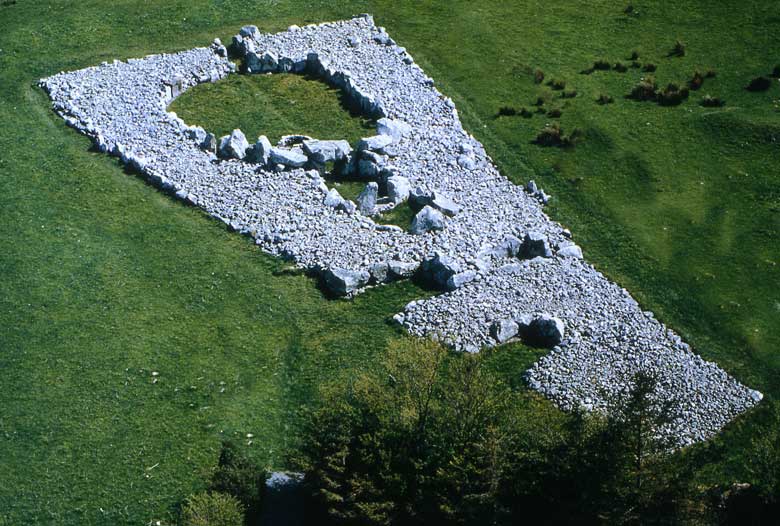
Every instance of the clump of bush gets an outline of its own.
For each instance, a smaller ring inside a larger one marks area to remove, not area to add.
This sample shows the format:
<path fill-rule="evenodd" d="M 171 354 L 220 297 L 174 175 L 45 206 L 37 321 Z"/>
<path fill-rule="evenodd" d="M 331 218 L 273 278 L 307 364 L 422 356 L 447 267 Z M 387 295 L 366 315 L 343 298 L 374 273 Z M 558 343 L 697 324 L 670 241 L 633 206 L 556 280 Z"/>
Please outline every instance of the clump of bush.
<path fill-rule="evenodd" d="M 528 518 L 545 516 L 545 524 L 571 524 L 573 517 L 580 524 L 675 524 L 688 483 L 687 472 L 673 464 L 668 441 L 658 438 L 657 430 L 674 419 L 672 403 L 652 402 L 656 380 L 637 376 L 629 393 L 609 399 L 609 414 L 562 413 L 536 396 L 512 390 L 487 364 L 485 354 L 453 355 L 430 341 L 417 340 L 390 347 L 381 370 L 359 374 L 351 382 L 335 382 L 322 388 L 319 405 L 303 414 L 300 449 L 292 463 L 302 472 L 313 505 L 306 511 L 321 512 L 335 524 L 382 526 L 464 525 L 487 524 L 506 526 L 528 522 Z"/>
<path fill-rule="evenodd" d="M 641 79 L 634 87 L 628 97 L 635 100 L 642 101 L 649 101 L 656 99 L 657 84 L 653 76 L 648 76 Z"/>
<path fill-rule="evenodd" d="M 621 62 L 618 62 L 614 64 L 613 69 L 618 72 L 620 73 L 624 73 L 629 69 L 626 65 Z"/>
<path fill-rule="evenodd" d="M 642 68 L 644 72 L 655 72 L 657 68 L 656 64 L 650 63 L 646 63 Z"/>
<path fill-rule="evenodd" d="M 596 61 L 595 61 L 592 68 L 594 70 L 599 70 L 606 71 L 610 70 L 611 66 L 610 62 L 608 60 L 604 59 L 600 59 Z"/>
<path fill-rule="evenodd" d="M 704 76 L 700 71 L 696 70 L 693 74 L 691 78 L 688 82 L 688 85 L 690 89 L 695 91 L 701 88 L 704 82 Z"/>
<path fill-rule="evenodd" d="M 510 106 L 503 106 L 499 108 L 498 112 L 498 116 L 514 116 L 518 113 L 516 109 Z"/>
<path fill-rule="evenodd" d="M 237 499 L 248 518 L 253 519 L 260 516 L 266 488 L 265 482 L 267 477 L 265 472 L 262 468 L 252 461 L 234 444 L 230 442 L 223 442 L 218 465 L 211 479 L 210 490 L 220 494 L 229 494 Z"/>
<path fill-rule="evenodd" d="M 535 144 L 546 147 L 560 147 L 564 148 L 574 146 L 583 133 L 578 129 L 574 129 L 570 134 L 566 135 L 558 122 L 554 122 L 545 126 L 537 135 L 533 142 Z"/>
<path fill-rule="evenodd" d="M 565 89 L 566 85 L 566 81 L 561 79 L 553 79 L 548 82 L 548 85 L 554 90 L 559 91 Z"/>
<path fill-rule="evenodd" d="M 544 81 L 545 75 L 543 71 L 541 69 L 537 68 L 534 72 L 534 80 L 535 84 L 540 84 Z"/>
<path fill-rule="evenodd" d="M 768 77 L 760 76 L 751 80 L 749 84 L 746 87 L 747 90 L 751 92 L 760 92 L 767 91 L 771 86 L 771 81 Z"/>
<path fill-rule="evenodd" d="M 681 57 L 685 56 L 686 52 L 686 46 L 681 40 L 677 40 L 667 56 L 672 56 Z"/>
<path fill-rule="evenodd" d="M 630 55 L 629 58 L 629 60 L 635 61 L 639 59 L 639 53 L 637 50 L 633 50 Z"/>
<path fill-rule="evenodd" d="M 243 507 L 239 501 L 231 495 L 218 492 L 204 492 L 192 496 L 183 505 L 181 516 L 181 526 L 244 526 L 244 514 Z"/>
<path fill-rule="evenodd" d="M 612 96 L 605 94 L 602 93 L 596 98 L 596 102 L 601 105 L 610 104 L 614 102 L 614 100 Z"/>
<path fill-rule="evenodd" d="M 529 109 L 525 107 L 521 107 L 521 108 L 519 113 L 521 117 L 526 118 L 530 118 L 534 115 L 533 114 Z"/>
<path fill-rule="evenodd" d="M 773 78 L 780 78 L 780 64 L 776 65 L 775 65 L 771 74 L 769 75 Z"/>
<path fill-rule="evenodd" d="M 642 67 L 641 63 L 638 61 L 632 61 L 631 64 L 631 68 L 638 69 Z"/>
<path fill-rule="evenodd" d="M 562 98 L 575 98 L 578 94 L 577 90 L 573 89 L 568 89 L 570 90 L 564 90 L 561 95 Z"/>
<path fill-rule="evenodd" d="M 708 94 L 701 99 L 700 104 L 704 107 L 721 107 L 725 105 L 725 101 L 724 101 L 718 97 L 714 97 Z"/>
<path fill-rule="evenodd" d="M 715 69 L 709 68 L 705 74 L 705 78 L 714 78 L 717 76 L 717 72 Z"/>
<path fill-rule="evenodd" d="M 553 108 L 555 109 L 550 109 L 547 113 L 548 116 L 552 118 L 560 118 L 562 115 L 562 111 L 557 108 Z"/>
<path fill-rule="evenodd" d="M 544 106 L 546 102 L 545 97 L 539 95 L 533 104 L 535 106 L 540 107 Z"/>
<path fill-rule="evenodd" d="M 688 88 L 679 86 L 677 83 L 670 83 L 664 88 L 656 93 L 657 102 L 661 105 L 666 106 L 675 106 L 680 104 L 689 97 L 689 92 Z"/>

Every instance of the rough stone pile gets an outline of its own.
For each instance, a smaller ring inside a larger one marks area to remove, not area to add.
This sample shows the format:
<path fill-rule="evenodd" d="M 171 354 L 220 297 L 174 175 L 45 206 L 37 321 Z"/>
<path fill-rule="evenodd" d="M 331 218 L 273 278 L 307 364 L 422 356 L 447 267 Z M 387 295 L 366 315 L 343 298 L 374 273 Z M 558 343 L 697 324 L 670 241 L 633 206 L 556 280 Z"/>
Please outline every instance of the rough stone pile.
<path fill-rule="evenodd" d="M 248 138 L 239 130 L 219 139 L 199 126 L 189 126 L 166 108 L 175 97 L 198 83 L 217 81 L 236 70 L 221 43 L 180 53 L 156 55 L 59 74 L 41 81 L 56 109 L 70 125 L 90 136 L 101 150 L 116 155 L 160 187 L 197 206 L 239 231 L 253 236 L 262 249 L 320 274 L 322 283 L 333 295 L 350 296 L 370 285 L 417 276 L 447 293 L 428 300 L 413 302 L 395 318 L 414 334 L 439 337 L 458 349 L 471 351 L 517 339 L 554 349 L 528 372 L 528 383 L 564 407 L 602 408 L 604 394 L 624 389 L 632 374 L 643 369 L 658 374 L 662 396 L 677 400 L 684 414 L 670 430 L 684 444 L 709 437 L 728 421 L 760 400 L 760 394 L 743 386 L 714 365 L 698 358 L 679 338 L 636 304 L 629 295 L 582 260 L 582 250 L 570 240 L 571 234 L 544 214 L 542 206 L 551 198 L 533 184 L 521 189 L 499 174 L 480 143 L 463 129 L 453 102 L 436 90 L 433 82 L 369 15 L 352 20 L 300 27 L 276 34 L 262 34 L 253 26 L 244 27 L 231 43 L 243 58 L 242 69 L 248 73 L 308 73 L 342 90 L 364 114 L 377 119 L 377 133 L 352 145 L 337 138 L 286 137 L 274 147 L 266 137 Z M 343 175 L 365 180 L 366 186 L 356 203 L 343 198 L 320 174 L 329 162 Z M 408 229 L 376 223 L 372 217 L 407 201 L 418 212 Z"/>

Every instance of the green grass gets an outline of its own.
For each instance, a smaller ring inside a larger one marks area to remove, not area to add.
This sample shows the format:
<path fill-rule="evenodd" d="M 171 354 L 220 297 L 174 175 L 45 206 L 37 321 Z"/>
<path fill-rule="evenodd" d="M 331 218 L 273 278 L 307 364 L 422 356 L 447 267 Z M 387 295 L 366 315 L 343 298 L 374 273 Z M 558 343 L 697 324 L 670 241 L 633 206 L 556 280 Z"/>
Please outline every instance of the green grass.
<path fill-rule="evenodd" d="M 426 2 L 264 2 L 236 0 L 80 1 L 18 2 L 0 8 L 0 148 L 0 273 L 0 524 L 138 524 L 170 516 L 184 497 L 202 487 L 217 458 L 221 436 L 242 437 L 249 452 L 263 464 L 280 467 L 283 449 L 295 440 L 296 412 L 313 397 L 318 382 L 375 362 L 390 339 L 404 337 L 387 319 L 422 292 L 409 283 L 375 289 L 351 302 L 325 300 L 311 279 L 295 274 L 195 208 L 184 207 L 123 170 L 115 160 L 89 151 L 89 140 L 64 126 L 35 82 L 38 78 L 111 60 L 205 45 L 218 35 L 225 41 L 243 24 L 254 23 L 269 31 L 371 11 L 457 105 L 466 127 L 482 141 L 505 175 L 520 183 L 532 178 L 554 197 L 548 211 L 572 230 L 590 260 L 683 335 L 703 355 L 769 397 L 763 407 L 736 422 L 712 443 L 712 463 L 698 475 L 705 482 L 747 479 L 751 438 L 776 426 L 780 385 L 780 241 L 780 168 L 776 162 L 780 128 L 780 89 L 776 81 L 767 93 L 747 93 L 743 88 L 751 78 L 772 71 L 780 44 L 780 19 L 771 3 L 757 0 L 716 2 L 634 2 L 636 15 L 623 15 L 623 5 L 608 1 Z M 313 96 L 305 82 L 279 89 L 272 79 L 264 89 L 249 88 L 262 103 L 297 100 L 268 116 L 247 104 L 245 125 L 232 92 L 214 84 L 215 97 L 187 120 L 225 133 L 238 124 L 250 134 L 295 131 L 337 138 L 362 128 L 334 105 L 334 120 L 298 124 L 299 110 Z M 695 69 L 719 71 L 679 107 L 623 99 L 642 74 L 636 69 L 579 74 L 599 58 L 625 62 L 635 48 L 642 62 L 656 63 L 658 85 L 688 80 Z M 561 127 L 585 131 L 585 139 L 573 149 L 541 148 L 530 143 L 548 118 L 494 117 L 501 105 L 530 106 L 540 94 L 562 109 Z M 521 372 L 537 354 L 519 347 L 491 352 L 491 361 L 519 388 Z M 536 67 L 579 93 L 569 100 L 532 80 Z M 706 93 L 726 99 L 724 108 L 701 108 L 697 101 Z M 678 38 L 687 44 L 685 57 L 665 57 Z M 600 92 L 614 96 L 614 104 L 600 106 L 594 100 Z"/>
<path fill-rule="evenodd" d="M 198 85 L 175 100 L 169 108 L 190 124 L 199 124 L 219 137 L 228 134 L 235 128 L 240 128 L 251 142 L 262 133 L 268 136 L 273 145 L 284 135 L 301 134 L 320 139 L 343 139 L 354 145 L 361 138 L 375 133 L 375 122 L 349 112 L 347 104 L 340 91 L 316 80 L 293 74 L 275 75 L 231 75 L 218 83 Z"/>

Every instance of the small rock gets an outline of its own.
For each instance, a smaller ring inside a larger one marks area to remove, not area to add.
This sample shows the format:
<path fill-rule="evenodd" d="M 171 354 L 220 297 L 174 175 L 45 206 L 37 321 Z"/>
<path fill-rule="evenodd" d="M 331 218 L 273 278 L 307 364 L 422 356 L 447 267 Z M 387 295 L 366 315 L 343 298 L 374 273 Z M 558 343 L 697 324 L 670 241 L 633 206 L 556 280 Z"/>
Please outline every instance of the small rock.
<path fill-rule="evenodd" d="M 551 348 L 560 344 L 565 334 L 564 325 L 560 319 L 547 314 L 543 314 L 533 319 L 526 330 L 525 339 L 529 344 L 546 348 Z"/>

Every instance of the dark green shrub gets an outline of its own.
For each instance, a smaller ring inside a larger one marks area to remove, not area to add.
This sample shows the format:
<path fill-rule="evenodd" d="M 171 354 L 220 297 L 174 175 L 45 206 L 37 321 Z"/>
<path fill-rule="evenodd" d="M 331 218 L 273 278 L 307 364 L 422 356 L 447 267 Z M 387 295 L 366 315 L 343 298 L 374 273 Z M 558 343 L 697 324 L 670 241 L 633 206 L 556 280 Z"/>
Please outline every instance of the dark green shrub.
<path fill-rule="evenodd" d="M 592 68 L 594 70 L 599 70 L 606 71 L 610 70 L 611 66 L 610 62 L 608 60 L 604 59 L 600 59 L 596 61 L 595 61 Z"/>
<path fill-rule="evenodd" d="M 704 82 L 704 76 L 697 69 L 693 74 L 691 78 L 688 82 L 688 85 L 690 89 L 695 91 L 701 88 Z"/>
<path fill-rule="evenodd" d="M 533 116 L 533 112 L 531 112 L 528 108 L 524 107 L 523 106 L 520 110 L 519 114 L 524 118 L 530 118 Z"/>
<path fill-rule="evenodd" d="M 569 90 L 564 90 L 561 95 L 562 98 L 576 98 L 578 94 L 577 90 L 571 89 Z"/>
<path fill-rule="evenodd" d="M 631 66 L 631 68 L 638 69 L 642 67 L 641 63 L 638 61 L 632 61 Z"/>
<path fill-rule="evenodd" d="M 630 4 L 626 6 L 623 11 L 625 15 L 626 14 L 629 15 L 634 13 L 634 6 L 631 4 Z"/>
<path fill-rule="evenodd" d="M 681 40 L 677 40 L 667 56 L 672 56 L 681 57 L 685 56 L 686 52 L 686 46 Z"/>
<path fill-rule="evenodd" d="M 498 109 L 498 116 L 513 116 L 517 114 L 517 110 L 515 108 L 508 106 L 504 106 Z"/>
<path fill-rule="evenodd" d="M 613 97 L 602 93 L 596 98 L 596 102 L 601 105 L 610 104 L 614 102 L 614 101 Z"/>
<path fill-rule="evenodd" d="M 552 118 L 560 118 L 562 114 L 561 110 L 557 108 L 553 108 L 555 109 L 551 109 L 547 112 L 547 116 L 548 116 Z"/>
<path fill-rule="evenodd" d="M 228 442 L 223 442 L 218 465 L 211 479 L 210 489 L 219 493 L 229 494 L 237 499 L 246 511 L 247 517 L 253 518 L 259 517 L 261 510 L 266 487 L 265 482 L 267 473 L 259 466 L 247 458 L 235 444 Z"/>
<path fill-rule="evenodd" d="M 773 78 L 780 78 L 780 65 L 775 65 L 772 72 L 770 76 Z"/>
<path fill-rule="evenodd" d="M 714 78 L 717 76 L 717 72 L 715 69 L 709 68 L 705 74 L 705 78 Z"/>
<path fill-rule="evenodd" d="M 181 526 L 244 526 L 243 508 L 240 502 L 233 496 L 217 492 L 205 492 L 189 497 L 182 509 Z"/>
<path fill-rule="evenodd" d="M 565 89 L 566 85 L 566 81 L 565 81 L 561 79 L 553 79 L 548 82 L 548 84 L 552 89 L 557 91 Z"/>
<path fill-rule="evenodd" d="M 746 89 L 751 92 L 758 92 L 767 91 L 771 86 L 771 81 L 768 77 L 760 76 L 751 80 Z"/>
<path fill-rule="evenodd" d="M 534 103 L 535 106 L 540 107 L 544 106 L 546 102 L 545 97 L 539 95 Z"/>
<path fill-rule="evenodd" d="M 622 62 L 618 62 L 614 64 L 613 69 L 618 72 L 621 73 L 625 73 L 628 69 L 627 65 L 626 67 Z"/>
<path fill-rule="evenodd" d="M 569 135 L 566 135 L 558 122 L 554 122 L 545 126 L 537 135 L 533 143 L 545 147 L 573 147 L 582 135 L 581 130 L 577 129 L 573 130 Z"/>
<path fill-rule="evenodd" d="M 541 69 L 537 68 L 534 72 L 534 83 L 536 84 L 540 84 L 544 81 L 545 75 L 543 71 Z"/>
<path fill-rule="evenodd" d="M 629 60 L 636 61 L 639 59 L 639 53 L 637 50 L 633 50 L 629 58 Z"/>
<path fill-rule="evenodd" d="M 664 88 L 656 93 L 657 100 L 660 105 L 667 106 L 675 106 L 680 104 L 689 97 L 689 92 L 688 88 L 682 87 L 675 83 L 670 83 Z"/>
<path fill-rule="evenodd" d="M 644 101 L 655 100 L 656 98 L 657 85 L 653 76 L 647 76 L 649 77 L 642 78 L 634 87 L 628 97 L 629 98 L 640 101 Z"/>
<path fill-rule="evenodd" d="M 705 107 L 721 107 L 725 105 L 725 101 L 724 101 L 717 97 L 714 97 L 708 94 L 703 97 L 700 104 Z"/>
<path fill-rule="evenodd" d="M 644 72 L 655 72 L 657 68 L 656 64 L 650 63 L 646 63 L 642 68 Z"/>

